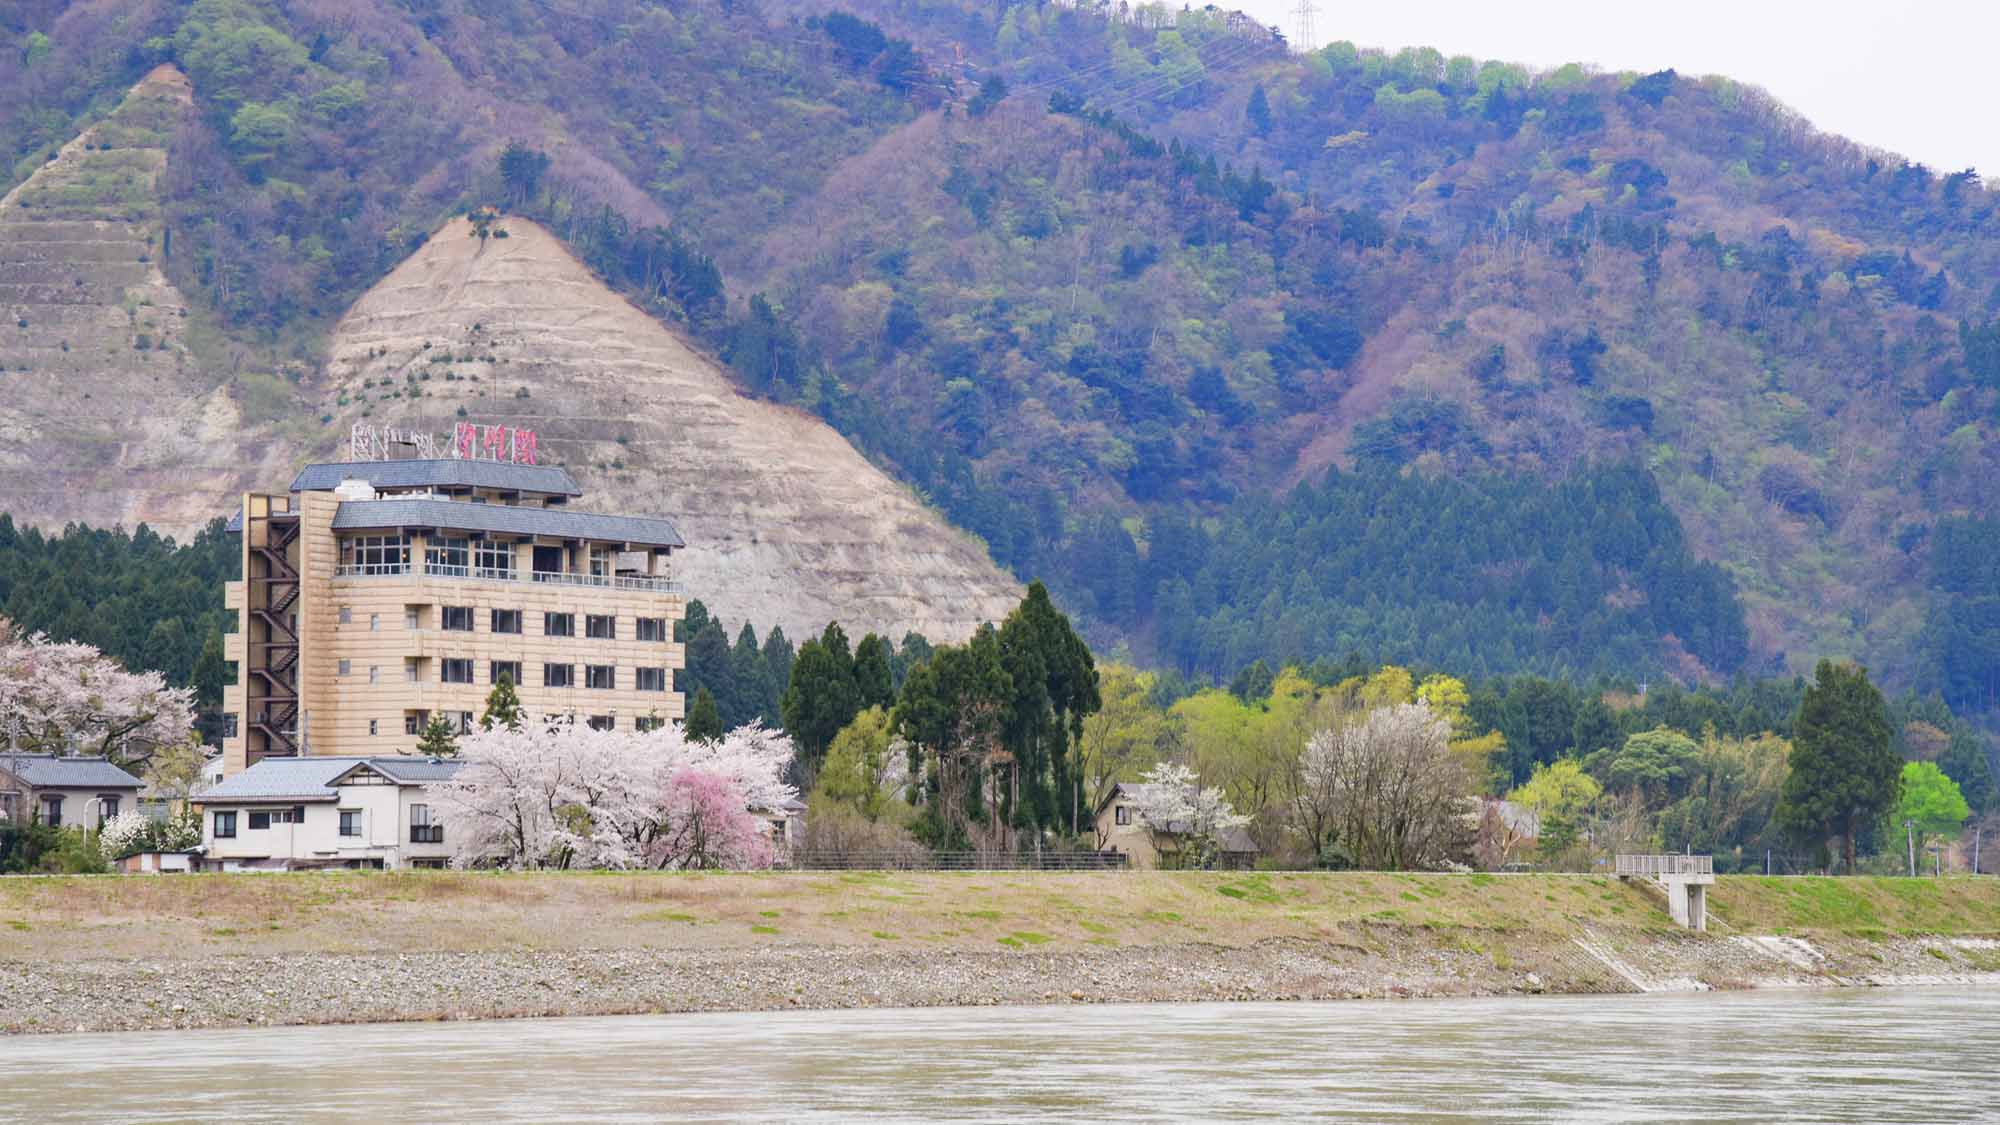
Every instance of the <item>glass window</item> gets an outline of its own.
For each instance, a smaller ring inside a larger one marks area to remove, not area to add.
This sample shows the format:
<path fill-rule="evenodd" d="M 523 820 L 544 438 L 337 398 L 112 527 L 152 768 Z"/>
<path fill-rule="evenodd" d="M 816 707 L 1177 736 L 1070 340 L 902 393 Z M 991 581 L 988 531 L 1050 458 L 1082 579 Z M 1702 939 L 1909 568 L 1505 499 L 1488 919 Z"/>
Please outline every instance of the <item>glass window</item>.
<path fill-rule="evenodd" d="M 343 625 L 352 624 L 352 609 L 348 606 L 341 606 L 338 612 L 338 623 Z"/>
<path fill-rule="evenodd" d="M 517 635 L 523 633 L 522 622 L 523 615 L 521 610 L 511 610 L 493 609 L 491 613 L 491 631 L 496 634 L 512 634 Z"/>
<path fill-rule="evenodd" d="M 586 718 L 587 726 L 594 730 L 609 731 L 613 729 L 615 720 L 611 715 L 593 715 Z"/>
<path fill-rule="evenodd" d="M 51 827 L 60 827 L 63 823 L 63 809 L 64 801 L 61 795 L 43 798 L 44 814 L 44 820 Z"/>
<path fill-rule="evenodd" d="M 474 682 L 473 673 L 473 661 L 468 658 L 444 658 L 441 665 L 441 681 L 445 683 L 470 684 Z"/>
<path fill-rule="evenodd" d="M 489 683 L 498 684 L 504 675 L 513 685 L 522 686 L 522 661 L 492 661 L 489 670 Z"/>
<path fill-rule="evenodd" d="M 544 664 L 544 687 L 572 687 L 574 683 L 573 674 L 574 666 L 567 664 Z"/>
<path fill-rule="evenodd" d="M 448 631 L 473 631 L 473 607 L 453 606 L 441 607 L 441 629 Z"/>
<path fill-rule="evenodd" d="M 422 622 L 421 609 L 417 607 L 408 607 L 405 611 L 405 630 L 414 631 L 420 628 Z"/>
<path fill-rule="evenodd" d="M 614 690 L 616 686 L 615 666 L 586 665 L 586 687 L 595 690 Z"/>
<path fill-rule="evenodd" d="M 370 737 L 374 737 L 378 735 L 378 720 L 371 718 L 368 722 L 368 732 Z"/>
<path fill-rule="evenodd" d="M 380 614 L 370 614 L 369 627 L 371 631 L 379 631 L 380 625 Z"/>
<path fill-rule="evenodd" d="M 589 572 L 592 576 L 609 577 L 613 572 L 615 557 L 615 553 L 611 548 L 603 547 L 592 547 L 589 552 Z"/>
<path fill-rule="evenodd" d="M 1124 805 L 1118 805 L 1114 811 L 1115 824 L 1119 826 L 1127 826 L 1131 824 L 1131 807 Z"/>
<path fill-rule="evenodd" d="M 641 617 L 636 620 L 636 639 L 643 642 L 666 642 L 668 638 L 665 619 L 656 617 Z"/>
<path fill-rule="evenodd" d="M 213 836 L 217 838 L 234 838 L 237 833 L 237 813 L 233 811 L 218 811 L 213 814 Z"/>
<path fill-rule="evenodd" d="M 435 844 L 443 842 L 443 826 L 435 822 L 432 811 L 427 804 L 414 804 L 410 806 L 411 843 L 428 843 Z"/>
<path fill-rule="evenodd" d="M 267 811 L 253 811 L 248 814 L 248 829 L 253 831 L 266 830 L 271 826 L 271 813 Z"/>
<path fill-rule="evenodd" d="M 510 542 L 501 542 L 481 539 L 475 546 L 473 563 L 477 577 L 512 579 L 514 570 L 514 545 Z"/>
<path fill-rule="evenodd" d="M 545 624 L 544 633 L 548 636 L 573 637 L 575 634 L 574 615 L 570 613 L 545 613 Z"/>
<path fill-rule="evenodd" d="M 362 828 L 362 811 L 358 809 L 340 809 L 339 814 L 339 835 L 343 837 L 360 837 Z"/>
<path fill-rule="evenodd" d="M 428 722 L 428 712 L 420 710 L 406 713 L 404 717 L 404 729 L 406 735 L 419 735 Z"/>
<path fill-rule="evenodd" d="M 108 820 L 119 815 L 121 804 L 120 798 L 116 795 L 107 795 L 99 795 L 101 821 Z"/>
<path fill-rule="evenodd" d="M 411 659 L 406 661 L 406 683 L 421 683 L 421 665 L 419 659 Z"/>
<path fill-rule="evenodd" d="M 345 540 L 342 545 L 345 570 L 362 575 L 407 573 L 409 565 L 409 547 L 407 539 L 400 535 L 355 536 Z"/>
<path fill-rule="evenodd" d="M 337 660 L 337 675 L 343 677 L 351 674 L 351 661 L 346 659 Z"/>
<path fill-rule="evenodd" d="M 370 684 L 375 684 L 379 682 L 379 666 L 370 666 L 368 675 Z"/>
<path fill-rule="evenodd" d="M 664 719 L 657 716 L 640 716 L 635 719 L 634 728 L 640 732 L 648 732 L 661 729 L 664 725 Z"/>
<path fill-rule="evenodd" d="M 466 577 L 470 572 L 470 540 L 463 538 L 433 538 L 427 542 L 425 563 L 427 572 L 444 574 L 449 576 Z"/>
<path fill-rule="evenodd" d="M 469 711 L 456 712 L 453 721 L 453 725 L 457 733 L 461 735 L 472 734 L 474 727 L 474 713 Z"/>
<path fill-rule="evenodd" d="M 636 669 L 636 690 L 644 692 L 664 692 L 666 688 L 666 668 L 657 668 L 641 667 Z"/>
<path fill-rule="evenodd" d="M 586 637 L 592 639 L 616 639 L 616 617 L 609 615 L 588 615 L 586 619 Z"/>

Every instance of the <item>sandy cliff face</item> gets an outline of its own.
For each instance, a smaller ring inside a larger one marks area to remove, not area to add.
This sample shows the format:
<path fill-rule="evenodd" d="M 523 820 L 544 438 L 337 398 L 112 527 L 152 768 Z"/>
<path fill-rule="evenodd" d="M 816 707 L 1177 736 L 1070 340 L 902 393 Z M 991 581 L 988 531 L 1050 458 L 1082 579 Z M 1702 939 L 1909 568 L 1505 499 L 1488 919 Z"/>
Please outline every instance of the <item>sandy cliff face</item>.
<path fill-rule="evenodd" d="M 992 563 L 980 546 L 859 455 L 838 433 L 807 413 L 743 396 L 724 373 L 655 320 L 601 284 L 550 233 L 522 219 L 499 223 L 509 237 L 480 241 L 463 220 L 452 222 L 354 305 L 330 339 L 322 409 L 339 436 L 356 420 L 447 434 L 457 420 L 532 428 L 540 436 L 542 461 L 569 467 L 586 489 L 580 508 L 671 517 L 689 544 L 677 567 L 692 592 L 731 624 L 781 625 L 796 640 L 836 619 L 851 633 L 919 631 L 937 641 L 961 639 L 983 621 L 999 621 L 1018 596 L 1018 585 Z"/>
<path fill-rule="evenodd" d="M 184 345 L 187 302 L 160 270 L 170 249 L 154 188 L 165 163 L 167 138 L 192 106 L 187 80 L 164 65 L 139 82 L 112 116 L 83 133 L 0 202 L 0 507 L 22 522 L 58 526 L 72 519 L 103 526 L 147 522 L 185 535 L 227 505 L 217 497 L 237 488 L 243 460 L 239 416 L 229 395 L 193 363 Z"/>

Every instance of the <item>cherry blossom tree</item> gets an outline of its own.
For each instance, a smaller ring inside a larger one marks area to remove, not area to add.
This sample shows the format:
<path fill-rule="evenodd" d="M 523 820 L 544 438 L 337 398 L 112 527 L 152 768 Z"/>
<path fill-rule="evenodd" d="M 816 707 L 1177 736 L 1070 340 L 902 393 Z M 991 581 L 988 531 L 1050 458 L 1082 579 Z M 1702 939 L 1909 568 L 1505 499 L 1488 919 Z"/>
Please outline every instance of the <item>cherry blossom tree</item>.
<path fill-rule="evenodd" d="M 1311 833 L 1316 850 L 1336 844 L 1356 866 L 1379 871 L 1446 866 L 1471 845 L 1465 804 L 1473 786 L 1463 766 L 1450 750 L 1451 723 L 1423 702 L 1377 707 L 1359 721 L 1312 735 L 1301 758 L 1300 826 Z"/>
<path fill-rule="evenodd" d="M 789 737 L 756 724 L 739 728 L 712 742 L 692 741 L 674 724 L 650 732 L 594 730 L 565 719 L 524 723 L 520 731 L 499 727 L 463 737 L 460 768 L 452 779 L 426 787 L 460 866 L 494 862 L 509 867 L 768 866 L 771 856 L 742 839 L 757 830 L 752 807 L 776 807 L 797 794 L 782 778 L 793 752 Z"/>
<path fill-rule="evenodd" d="M 1159 763 L 1144 775 L 1143 784 L 1135 788 L 1135 806 L 1143 823 L 1157 835 L 1173 839 L 1173 846 L 1161 851 L 1174 851 L 1185 866 L 1208 868 L 1221 848 L 1223 834 L 1248 824 L 1250 817 L 1235 812 L 1220 788 L 1200 786 L 1194 769 L 1175 763 Z"/>
<path fill-rule="evenodd" d="M 31 753 L 62 753 L 79 749 L 130 764 L 143 763 L 156 748 L 187 741 L 193 728 L 193 690 L 169 687 L 159 672 L 131 673 L 92 646 L 78 642 L 53 642 L 41 633 L 21 637 L 5 619 L 0 619 L 0 747 Z"/>

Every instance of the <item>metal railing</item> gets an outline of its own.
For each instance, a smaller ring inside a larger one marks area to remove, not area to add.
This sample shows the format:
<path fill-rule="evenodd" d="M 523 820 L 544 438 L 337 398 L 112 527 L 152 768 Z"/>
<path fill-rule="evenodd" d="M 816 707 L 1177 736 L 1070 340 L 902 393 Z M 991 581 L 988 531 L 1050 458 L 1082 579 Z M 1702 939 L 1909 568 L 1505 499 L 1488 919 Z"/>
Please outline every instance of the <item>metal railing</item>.
<path fill-rule="evenodd" d="M 776 864 L 778 868 L 796 870 L 914 870 L 975 871 L 1006 870 L 1081 871 L 1126 870 L 1129 866 L 1129 857 L 1117 852 L 982 853 L 967 851 L 942 852 L 860 851 L 795 849 Z"/>
<path fill-rule="evenodd" d="M 518 571 L 451 565 L 428 565 L 421 570 L 414 569 L 410 564 L 342 564 L 336 567 L 335 578 L 396 577 L 412 576 L 544 584 L 625 590 L 677 593 L 683 590 L 682 584 L 669 578 L 646 576 L 610 576 L 560 572 L 532 571 L 525 578 Z"/>
<path fill-rule="evenodd" d="M 1670 876 L 1713 875 L 1713 857 L 1709 855 L 1685 855 L 1681 854 L 1647 855 L 1618 854 L 1616 858 L 1615 872 L 1617 876 L 1656 878 Z"/>
<path fill-rule="evenodd" d="M 399 575 L 411 574 L 411 566 L 407 563 L 379 563 L 357 564 L 350 563 L 337 566 L 335 577 L 365 577 Z"/>

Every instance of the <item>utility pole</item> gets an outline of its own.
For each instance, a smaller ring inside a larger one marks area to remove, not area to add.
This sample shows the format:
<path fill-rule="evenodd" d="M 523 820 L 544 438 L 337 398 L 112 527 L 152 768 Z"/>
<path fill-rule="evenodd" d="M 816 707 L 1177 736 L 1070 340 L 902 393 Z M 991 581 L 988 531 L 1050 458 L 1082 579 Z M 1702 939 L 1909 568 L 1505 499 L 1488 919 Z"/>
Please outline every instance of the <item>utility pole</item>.
<path fill-rule="evenodd" d="M 1975 846 L 1973 856 L 1972 873 L 1976 875 L 1981 873 L 1980 862 L 1980 852 L 1981 836 L 1983 832 L 1983 825 L 1975 827 Z"/>
<path fill-rule="evenodd" d="M 1914 878 L 1916 874 L 1914 858 L 1914 838 L 1913 834 L 1914 820 L 1907 819 L 1903 822 L 1906 829 L 1906 839 L 1908 851 L 1908 866 L 1909 876 Z"/>

